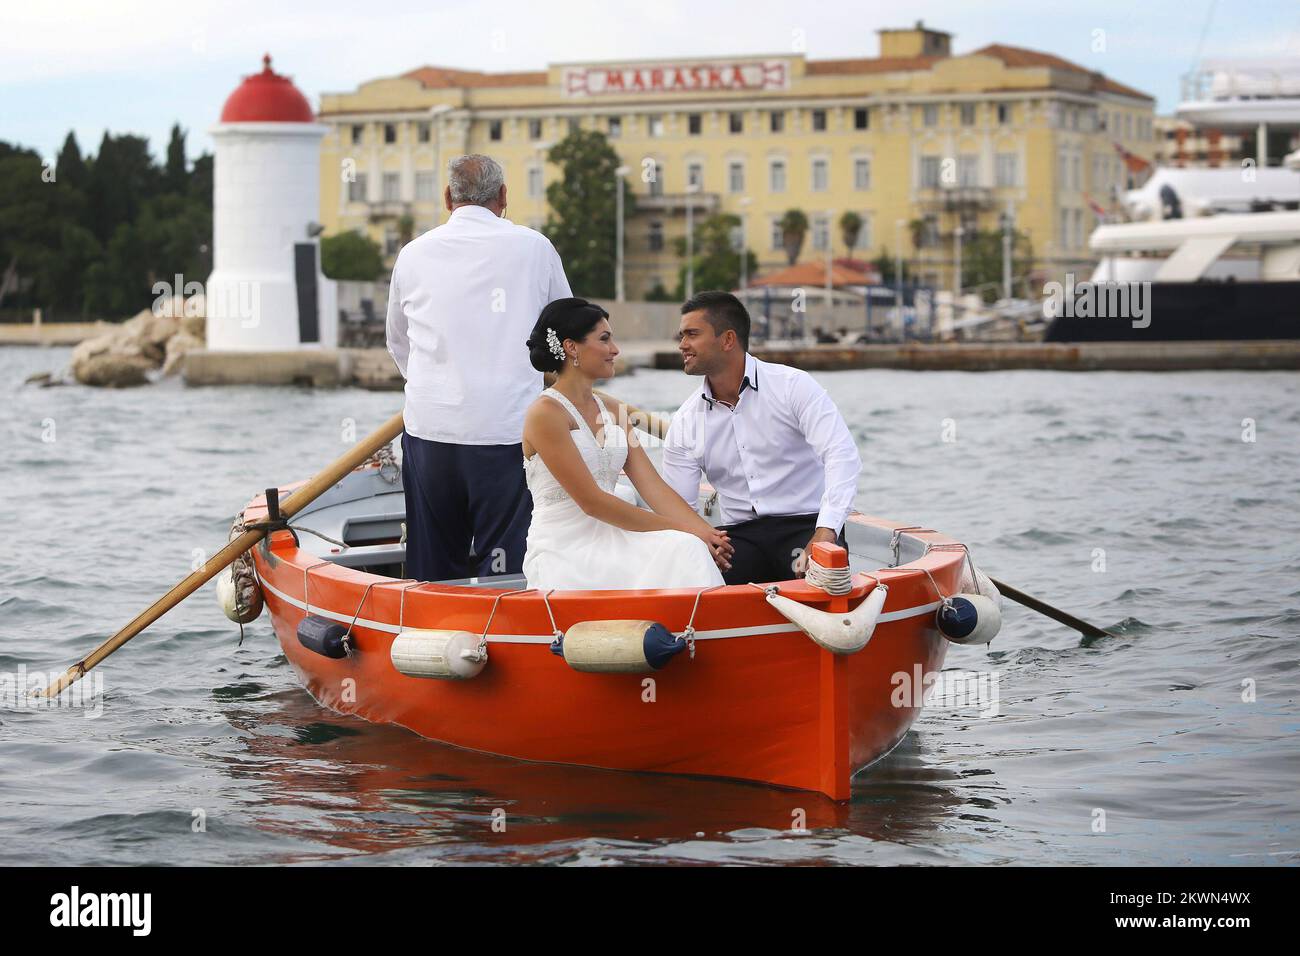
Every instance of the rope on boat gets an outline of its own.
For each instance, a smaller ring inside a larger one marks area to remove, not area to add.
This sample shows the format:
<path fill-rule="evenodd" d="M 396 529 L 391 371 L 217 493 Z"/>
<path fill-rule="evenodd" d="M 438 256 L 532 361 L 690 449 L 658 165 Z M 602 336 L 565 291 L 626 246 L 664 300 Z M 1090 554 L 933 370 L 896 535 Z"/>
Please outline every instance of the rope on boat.
<path fill-rule="evenodd" d="M 391 441 L 378 449 L 358 467 L 363 468 L 373 465 L 378 465 L 380 477 L 390 484 L 396 484 L 401 475 L 401 471 L 394 452 Z M 385 468 L 392 468 L 391 472 L 386 472 Z"/>
<path fill-rule="evenodd" d="M 852 572 L 849 567 L 837 568 L 830 568 L 821 565 L 809 555 L 805 579 L 808 584 L 819 588 L 832 595 L 840 595 L 848 593 L 853 589 Z"/>
<path fill-rule="evenodd" d="M 499 594 L 495 600 L 481 636 L 477 652 L 479 656 L 477 662 L 487 661 L 487 636 L 499 604 L 504 597 L 526 593 L 536 589 L 530 588 L 524 588 Z M 554 628 L 554 620 L 552 616 L 552 624 Z"/>
<path fill-rule="evenodd" d="M 554 639 L 559 640 L 563 637 L 562 632 L 558 629 L 553 612 L 549 603 L 549 596 L 555 589 L 544 592 L 540 592 L 550 620 L 552 628 L 552 635 Z"/>
<path fill-rule="evenodd" d="M 234 585 L 237 615 L 241 618 L 245 611 L 253 606 L 253 596 L 258 592 L 259 584 L 254 563 L 250 549 L 239 556 L 230 566 Z M 234 540 L 247 530 L 242 512 L 234 518 L 228 537 L 228 541 Z M 243 621 L 239 621 L 240 637 L 238 646 L 242 646 L 244 635 Z"/>
<path fill-rule="evenodd" d="M 310 534 L 324 540 L 329 543 L 336 545 L 345 550 L 351 547 L 347 543 L 311 529 L 298 525 L 289 525 L 293 530 Z"/>
<path fill-rule="evenodd" d="M 345 634 L 343 638 L 343 644 L 345 649 L 350 653 L 351 649 L 350 639 L 352 630 L 367 599 L 371 589 L 379 582 L 371 582 L 366 588 Z"/>
<path fill-rule="evenodd" d="M 695 600 L 686 628 L 681 635 L 686 642 L 690 660 L 695 658 L 695 633 L 694 622 L 701 598 L 704 594 L 725 586 L 725 584 L 712 586 L 698 591 Z"/>

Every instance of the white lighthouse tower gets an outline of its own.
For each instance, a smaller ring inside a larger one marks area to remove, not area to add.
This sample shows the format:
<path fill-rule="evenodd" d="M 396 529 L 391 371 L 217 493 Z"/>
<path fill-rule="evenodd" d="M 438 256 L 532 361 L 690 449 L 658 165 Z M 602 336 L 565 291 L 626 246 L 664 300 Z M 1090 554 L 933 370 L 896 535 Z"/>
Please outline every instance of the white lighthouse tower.
<path fill-rule="evenodd" d="M 214 268 L 206 286 L 207 349 L 217 351 L 262 351 L 317 347 L 334 348 L 337 344 L 337 288 L 321 273 L 317 221 L 319 214 L 319 144 L 329 127 L 317 123 L 310 104 L 288 77 L 273 72 L 269 53 L 261 72 L 248 76 L 224 103 L 219 123 L 210 129 L 215 141 L 213 217 Z"/>

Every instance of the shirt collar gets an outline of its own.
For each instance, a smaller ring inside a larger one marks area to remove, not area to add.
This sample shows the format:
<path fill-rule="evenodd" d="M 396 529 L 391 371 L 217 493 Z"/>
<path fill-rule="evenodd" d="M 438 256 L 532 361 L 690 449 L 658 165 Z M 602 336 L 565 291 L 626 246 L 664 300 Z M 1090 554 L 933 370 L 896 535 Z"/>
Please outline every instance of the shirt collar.
<path fill-rule="evenodd" d="M 746 352 L 745 373 L 739 391 L 740 395 L 748 388 L 758 391 L 758 362 L 752 354 Z M 716 402 L 712 396 L 707 377 L 701 389 L 701 397 L 711 410 Z"/>
<path fill-rule="evenodd" d="M 465 218 L 496 220 L 500 218 L 493 214 L 490 210 L 483 206 L 473 204 L 460 206 L 453 210 L 449 217 L 449 221 L 464 217 Z"/>

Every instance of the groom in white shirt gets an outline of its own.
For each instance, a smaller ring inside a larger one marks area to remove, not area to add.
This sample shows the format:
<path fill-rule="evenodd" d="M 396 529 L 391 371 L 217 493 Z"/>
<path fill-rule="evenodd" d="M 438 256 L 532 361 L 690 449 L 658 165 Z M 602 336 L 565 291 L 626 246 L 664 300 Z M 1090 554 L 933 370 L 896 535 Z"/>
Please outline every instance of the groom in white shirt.
<path fill-rule="evenodd" d="M 747 352 L 750 329 L 749 313 L 735 296 L 725 292 L 701 292 L 683 305 L 677 340 L 687 374 L 704 376 L 704 382 L 675 412 L 663 448 L 663 475 L 669 485 L 691 504 L 697 503 L 701 478 L 706 478 L 718 494 L 722 527 L 727 530 L 735 550 L 724 576 L 729 584 L 786 580 L 804 573 L 807 550 L 818 541 L 843 543 L 843 526 L 855 494 L 862 463 L 855 442 L 835 404 L 824 389 L 806 371 L 758 360 Z"/>
<path fill-rule="evenodd" d="M 522 465 L 522 434 L 525 411 L 542 389 L 542 375 L 532 367 L 524 344 L 545 305 L 572 294 L 557 253 L 545 235 L 504 219 L 507 191 L 501 166 L 488 156 L 473 154 L 451 160 L 444 200 L 451 214 L 447 222 L 411 241 L 400 252 L 393 268 L 387 318 L 387 347 L 406 381 L 402 448 L 407 527 L 406 576 L 427 581 L 520 572 L 533 508 Z"/>

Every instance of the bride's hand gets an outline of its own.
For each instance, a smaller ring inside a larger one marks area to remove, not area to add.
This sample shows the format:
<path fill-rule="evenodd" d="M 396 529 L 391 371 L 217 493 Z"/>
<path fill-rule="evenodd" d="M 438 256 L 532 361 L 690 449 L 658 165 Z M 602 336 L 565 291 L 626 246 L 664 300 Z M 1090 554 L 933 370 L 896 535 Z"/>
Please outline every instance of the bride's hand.
<path fill-rule="evenodd" d="M 710 553 L 720 570 L 725 571 L 731 568 L 730 560 L 734 552 L 734 547 L 731 543 L 726 532 L 710 527 L 697 532 L 697 536 L 709 547 Z"/>

